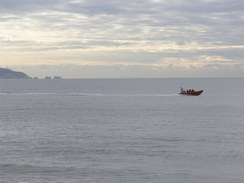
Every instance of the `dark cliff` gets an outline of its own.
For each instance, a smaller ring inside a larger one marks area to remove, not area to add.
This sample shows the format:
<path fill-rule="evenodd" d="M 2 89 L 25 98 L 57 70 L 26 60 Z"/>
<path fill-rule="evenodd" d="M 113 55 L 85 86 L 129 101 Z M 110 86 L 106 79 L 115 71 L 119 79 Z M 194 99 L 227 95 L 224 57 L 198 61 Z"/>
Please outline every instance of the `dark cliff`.
<path fill-rule="evenodd" d="M 24 73 L 22 72 L 13 71 L 9 69 L 4 68 L 0 68 L 0 79 L 30 79 L 30 77 Z"/>

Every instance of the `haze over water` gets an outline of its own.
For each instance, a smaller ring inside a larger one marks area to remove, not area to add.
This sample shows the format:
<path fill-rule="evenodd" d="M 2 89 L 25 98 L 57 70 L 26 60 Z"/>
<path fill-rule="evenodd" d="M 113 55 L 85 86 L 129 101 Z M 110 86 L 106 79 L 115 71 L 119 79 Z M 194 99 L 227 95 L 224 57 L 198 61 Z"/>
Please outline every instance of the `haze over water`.
<path fill-rule="evenodd" d="M 243 78 L 223 79 L 94 79 L 72 80 L 0 80 L 0 173 L 0 182 L 7 183 L 19 182 L 23 183 L 116 183 L 120 182 L 143 183 L 231 183 L 238 183 L 244 180 L 243 168 L 244 160 L 244 91 Z M 197 97 L 177 95 L 181 86 L 187 89 L 203 89 L 204 93 Z"/>

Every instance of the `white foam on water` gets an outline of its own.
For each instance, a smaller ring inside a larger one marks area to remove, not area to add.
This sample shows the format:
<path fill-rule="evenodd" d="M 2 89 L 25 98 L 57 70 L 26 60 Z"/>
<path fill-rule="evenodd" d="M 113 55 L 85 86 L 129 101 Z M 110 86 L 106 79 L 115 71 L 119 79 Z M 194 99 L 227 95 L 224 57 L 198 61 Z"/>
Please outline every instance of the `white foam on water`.
<path fill-rule="evenodd" d="M 21 93 L 7 92 L 1 92 L 0 95 L 46 95 L 51 96 L 49 95 L 64 96 L 85 96 L 102 97 L 172 97 L 179 96 L 179 94 L 115 94 L 97 93 L 63 93 L 47 92 L 39 93 L 25 92 Z"/>

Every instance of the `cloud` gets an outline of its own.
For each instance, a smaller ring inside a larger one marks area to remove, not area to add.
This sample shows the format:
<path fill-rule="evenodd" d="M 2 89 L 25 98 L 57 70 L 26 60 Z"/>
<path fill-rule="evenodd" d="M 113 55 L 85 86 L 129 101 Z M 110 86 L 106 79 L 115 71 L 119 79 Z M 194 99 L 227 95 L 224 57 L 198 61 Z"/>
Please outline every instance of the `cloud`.
<path fill-rule="evenodd" d="M 244 59 L 243 50 L 244 46 L 243 44 L 244 40 L 243 36 L 244 2 L 237 0 L 173 0 L 171 1 L 159 0 L 72 0 L 68 1 L 64 0 L 0 0 L 0 56 L 5 59 L 0 61 L 0 65 L 5 65 L 7 61 L 11 65 L 42 64 L 46 63 L 57 64 L 75 64 L 82 65 L 86 64 L 91 65 L 112 65 L 116 64 L 135 65 L 145 65 L 153 67 L 156 65 L 172 66 L 169 68 L 188 65 L 188 68 L 199 66 L 203 69 L 203 65 L 199 64 L 201 58 L 207 56 L 210 58 L 222 58 L 223 62 L 217 64 L 225 66 L 227 59 L 229 64 L 233 63 L 234 66 L 241 65 Z M 216 60 L 210 59 L 207 64 L 215 64 Z M 149 68 L 148 72 L 152 73 Z"/>
<path fill-rule="evenodd" d="M 61 76 L 64 78 L 126 78 L 157 78 L 170 77 L 174 78 L 187 77 L 220 77 L 223 73 L 225 73 L 224 77 L 238 77 L 243 76 L 243 70 L 244 65 L 240 66 L 227 65 L 215 64 L 206 64 L 200 67 L 194 67 L 194 66 L 187 68 L 180 66 L 168 65 L 167 67 L 146 65 L 139 64 L 131 65 L 118 64 L 110 65 L 86 65 L 66 64 L 61 65 L 49 65 L 27 66 L 10 66 L 12 69 L 26 72 L 29 75 L 33 77 L 38 76 L 39 78 L 43 78 L 46 76 Z"/>
<path fill-rule="evenodd" d="M 44 11 L 49 10 L 49 11 L 53 9 L 60 3 L 62 3 L 61 1 L 57 0 L 23 0 L 19 1 L 15 0 L 1 0 L 0 3 L 0 8 L 1 12 L 0 14 L 28 14 L 30 13 Z"/>

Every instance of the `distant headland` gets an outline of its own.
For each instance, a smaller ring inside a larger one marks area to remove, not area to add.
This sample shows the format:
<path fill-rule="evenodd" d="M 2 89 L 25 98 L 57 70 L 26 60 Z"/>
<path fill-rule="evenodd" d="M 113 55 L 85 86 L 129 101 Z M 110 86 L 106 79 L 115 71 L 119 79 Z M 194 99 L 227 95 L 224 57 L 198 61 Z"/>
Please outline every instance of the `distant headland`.
<path fill-rule="evenodd" d="M 5 68 L 0 68 L 0 79 L 31 79 L 31 77 L 30 77 L 26 74 L 22 72 L 13 71 L 13 70 Z"/>
<path fill-rule="evenodd" d="M 37 77 L 33 77 L 33 78 L 29 76 L 23 72 L 14 71 L 10 69 L 6 68 L 0 68 L 0 79 L 40 79 Z M 47 76 L 42 79 L 62 79 L 62 77 L 60 76 L 56 76 L 50 77 L 52 76 Z"/>

